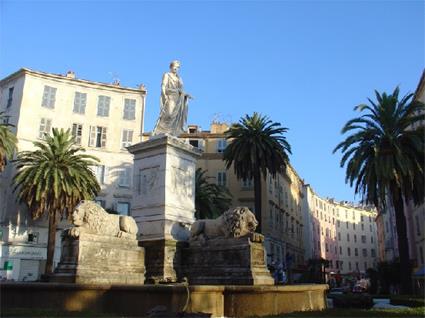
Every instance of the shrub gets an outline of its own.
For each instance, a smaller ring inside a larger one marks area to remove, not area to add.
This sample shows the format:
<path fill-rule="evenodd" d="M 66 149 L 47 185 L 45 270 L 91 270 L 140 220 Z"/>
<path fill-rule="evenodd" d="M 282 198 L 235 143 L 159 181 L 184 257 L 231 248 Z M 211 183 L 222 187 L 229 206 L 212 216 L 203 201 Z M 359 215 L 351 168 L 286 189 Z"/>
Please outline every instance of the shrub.
<path fill-rule="evenodd" d="M 424 307 L 425 305 L 425 300 L 416 296 L 402 295 L 395 295 L 390 297 L 390 303 L 393 305 L 402 305 L 412 307 Z"/>
<path fill-rule="evenodd" d="M 344 294 L 342 295 L 335 295 L 333 298 L 333 304 L 335 308 L 357 308 L 368 309 L 372 308 L 374 304 L 371 296 L 367 294 Z"/>

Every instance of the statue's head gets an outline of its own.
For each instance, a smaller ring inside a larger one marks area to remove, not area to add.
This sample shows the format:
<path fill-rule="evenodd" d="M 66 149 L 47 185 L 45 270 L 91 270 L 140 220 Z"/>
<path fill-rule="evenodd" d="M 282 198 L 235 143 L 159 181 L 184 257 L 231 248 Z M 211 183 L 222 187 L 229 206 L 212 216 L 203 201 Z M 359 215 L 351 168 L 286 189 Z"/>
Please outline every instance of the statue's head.
<path fill-rule="evenodd" d="M 176 73 L 177 73 L 179 69 L 181 64 L 180 65 L 180 61 L 176 60 L 173 60 L 170 64 L 170 68 L 171 72 Z"/>

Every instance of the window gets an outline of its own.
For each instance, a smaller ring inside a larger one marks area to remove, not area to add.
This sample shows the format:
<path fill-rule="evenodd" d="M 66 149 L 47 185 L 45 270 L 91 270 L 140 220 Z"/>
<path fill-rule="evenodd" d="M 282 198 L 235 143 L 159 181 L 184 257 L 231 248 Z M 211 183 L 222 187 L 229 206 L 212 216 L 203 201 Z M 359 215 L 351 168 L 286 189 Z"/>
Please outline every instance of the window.
<path fill-rule="evenodd" d="M 356 244 L 357 241 L 357 237 L 355 233 L 354 235 L 354 241 Z"/>
<path fill-rule="evenodd" d="M 347 242 L 351 241 L 350 240 L 350 237 L 348 232 L 347 234 Z"/>
<path fill-rule="evenodd" d="M 364 224 L 362 222 L 361 227 L 362 231 L 364 231 Z"/>
<path fill-rule="evenodd" d="M 357 229 L 356 228 L 355 223 L 353 223 L 352 226 L 353 226 L 353 230 Z"/>
<path fill-rule="evenodd" d="M 54 108 L 55 104 L 55 99 L 56 91 L 57 89 L 46 85 L 45 87 L 44 85 L 44 90 L 42 100 L 42 106 L 45 107 L 50 108 Z"/>
<path fill-rule="evenodd" d="M 253 187 L 253 180 L 251 179 L 242 179 L 242 188 L 247 189 L 252 189 Z"/>
<path fill-rule="evenodd" d="M 217 152 L 219 153 L 223 153 L 227 145 L 227 143 L 226 139 L 219 139 L 217 142 Z"/>
<path fill-rule="evenodd" d="M 110 97 L 101 95 L 100 95 L 98 98 L 97 116 L 106 117 L 110 116 L 109 115 L 110 99 Z"/>
<path fill-rule="evenodd" d="M 199 148 L 199 140 L 195 139 L 191 139 L 190 141 L 189 139 L 189 144 L 196 148 Z"/>
<path fill-rule="evenodd" d="M 124 108 L 123 115 L 123 119 L 128 120 L 134 120 L 135 118 L 135 108 L 136 100 L 134 99 L 125 99 L 124 102 Z"/>
<path fill-rule="evenodd" d="M 368 219 L 369 219 L 369 223 L 373 222 L 371 220 L 371 216 L 369 216 Z"/>
<path fill-rule="evenodd" d="M 337 226 L 340 227 L 340 220 L 337 220 Z"/>
<path fill-rule="evenodd" d="M 349 222 L 347 220 L 346 225 L 347 230 L 349 227 Z"/>
<path fill-rule="evenodd" d="M 87 99 L 87 94 L 85 93 L 75 92 L 74 101 L 74 105 L 73 112 L 75 113 L 84 114 L 85 112 L 86 103 Z"/>
<path fill-rule="evenodd" d="M 372 257 L 376 257 L 376 254 L 375 249 L 371 249 L 371 255 Z"/>
<path fill-rule="evenodd" d="M 45 138 L 45 134 L 50 134 L 51 128 L 51 119 L 43 118 L 41 118 L 39 129 L 39 134 L 38 138 L 43 139 Z"/>
<path fill-rule="evenodd" d="M 132 168 L 125 168 L 118 171 L 118 186 L 121 187 L 130 187 L 131 169 Z"/>
<path fill-rule="evenodd" d="M 39 233 L 37 232 L 32 232 L 34 233 L 29 233 L 28 236 L 28 242 L 33 243 L 38 243 L 38 241 Z"/>
<path fill-rule="evenodd" d="M 326 252 L 329 252 L 329 248 L 328 243 L 325 243 L 325 246 Z"/>
<path fill-rule="evenodd" d="M 363 257 L 367 257 L 367 249 L 363 248 L 365 249 L 362 249 L 362 253 Z"/>
<path fill-rule="evenodd" d="M 370 232 L 373 232 L 371 223 L 369 226 L 370 230 Z"/>
<path fill-rule="evenodd" d="M 227 184 L 227 176 L 225 171 L 222 171 L 217 173 L 217 185 L 222 186 L 226 186 Z"/>
<path fill-rule="evenodd" d="M 374 243 L 373 236 L 371 236 L 371 243 Z"/>
<path fill-rule="evenodd" d="M 359 264 L 360 263 L 356 262 L 356 270 L 359 271 Z"/>
<path fill-rule="evenodd" d="M 338 241 L 341 241 L 341 233 L 338 233 Z"/>
<path fill-rule="evenodd" d="M 131 130 L 123 129 L 122 134 L 122 139 L 121 148 L 124 149 L 132 144 L 133 134 L 133 130 Z"/>
<path fill-rule="evenodd" d="M 339 250 L 339 254 L 342 255 L 342 247 L 340 245 Z"/>
<path fill-rule="evenodd" d="M 364 271 L 368 270 L 367 269 L 367 262 L 364 262 Z"/>
<path fill-rule="evenodd" d="M 334 254 L 337 254 L 337 246 L 335 246 Z"/>
<path fill-rule="evenodd" d="M 361 222 L 365 221 L 364 220 L 364 218 L 362 214 L 360 217 Z"/>
<path fill-rule="evenodd" d="M 130 209 L 130 204 L 127 202 L 117 202 L 116 207 L 116 211 L 121 215 L 129 215 Z"/>
<path fill-rule="evenodd" d="M 106 147 L 107 135 L 107 129 L 106 127 L 96 126 L 90 126 L 89 146 L 92 147 L 102 148 Z"/>
<path fill-rule="evenodd" d="M 352 270 L 352 267 L 351 262 L 348 262 L 348 266 L 350 271 Z"/>
<path fill-rule="evenodd" d="M 98 182 L 101 185 L 105 184 L 105 170 L 106 170 L 104 165 L 99 165 L 95 167 L 95 175 Z"/>
<path fill-rule="evenodd" d="M 10 87 L 8 91 L 8 97 L 7 104 L 7 108 L 11 107 L 13 98 L 13 95 L 14 87 Z"/>
<path fill-rule="evenodd" d="M 358 248 L 355 248 L 354 251 L 355 256 L 358 256 Z"/>
<path fill-rule="evenodd" d="M 361 238 L 362 243 L 366 243 L 366 236 L 364 235 L 362 235 Z"/>
<path fill-rule="evenodd" d="M 351 256 L 351 250 L 349 246 L 347 249 L 347 255 L 350 256 Z"/>
<path fill-rule="evenodd" d="M 72 127 L 72 136 L 73 136 L 76 143 L 76 144 L 81 145 L 82 131 L 82 125 L 80 124 L 74 123 Z"/>

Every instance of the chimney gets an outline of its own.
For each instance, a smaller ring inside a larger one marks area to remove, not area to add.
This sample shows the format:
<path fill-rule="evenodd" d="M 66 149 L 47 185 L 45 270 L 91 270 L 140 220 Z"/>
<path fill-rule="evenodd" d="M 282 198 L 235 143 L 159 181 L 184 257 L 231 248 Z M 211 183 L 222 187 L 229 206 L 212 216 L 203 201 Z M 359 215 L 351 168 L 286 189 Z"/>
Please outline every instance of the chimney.
<path fill-rule="evenodd" d="M 75 79 L 75 73 L 73 71 L 69 70 L 66 75 L 66 77 L 71 79 Z"/>

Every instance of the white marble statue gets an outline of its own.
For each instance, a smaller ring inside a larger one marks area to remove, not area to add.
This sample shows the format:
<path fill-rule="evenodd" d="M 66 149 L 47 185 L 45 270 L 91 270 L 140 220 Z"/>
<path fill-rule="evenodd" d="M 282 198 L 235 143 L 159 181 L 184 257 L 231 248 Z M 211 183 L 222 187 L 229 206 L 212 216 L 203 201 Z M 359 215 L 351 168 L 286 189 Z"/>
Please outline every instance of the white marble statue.
<path fill-rule="evenodd" d="M 160 114 L 154 129 L 152 135 L 167 134 L 178 136 L 182 133 L 184 133 L 187 119 L 188 105 L 188 100 L 192 98 L 189 94 L 185 93 L 183 89 L 183 82 L 181 78 L 178 74 L 178 71 L 180 67 L 180 62 L 176 60 L 170 63 L 170 71 L 164 74 L 162 79 L 160 103 Z"/>

